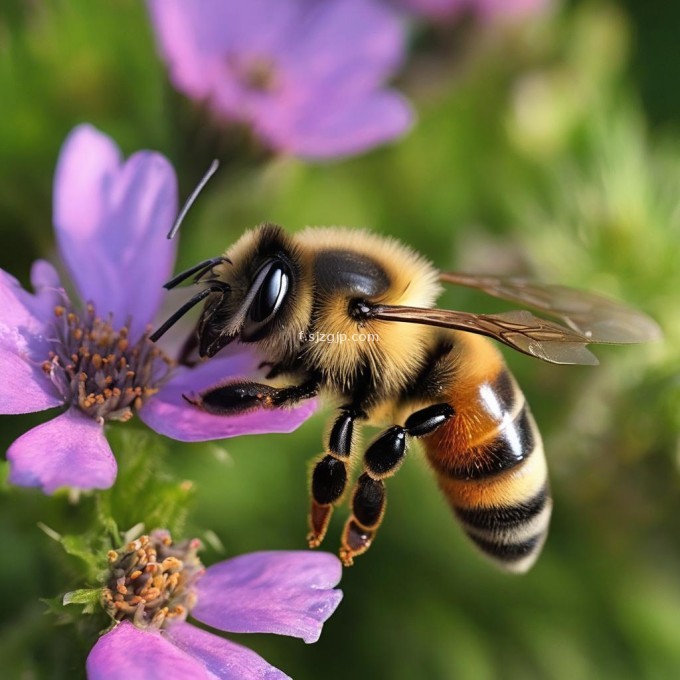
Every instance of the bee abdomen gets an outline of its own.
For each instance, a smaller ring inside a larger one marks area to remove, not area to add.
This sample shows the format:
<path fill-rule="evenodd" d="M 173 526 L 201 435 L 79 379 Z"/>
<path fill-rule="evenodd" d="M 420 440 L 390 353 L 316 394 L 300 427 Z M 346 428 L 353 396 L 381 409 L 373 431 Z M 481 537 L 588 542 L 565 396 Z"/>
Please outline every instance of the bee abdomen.
<path fill-rule="evenodd" d="M 432 456 L 431 462 L 439 474 L 458 480 L 479 480 L 501 474 L 518 466 L 531 455 L 536 446 L 535 429 L 527 405 L 523 402 L 514 417 L 507 416 L 508 421 L 488 440 L 471 447 L 463 454 L 452 456 Z"/>
<path fill-rule="evenodd" d="M 484 554 L 509 571 L 524 572 L 535 562 L 546 538 L 552 505 L 549 492 L 546 463 L 540 434 L 522 393 L 506 369 L 502 368 L 495 379 L 484 381 L 476 390 L 477 399 L 472 400 L 458 399 L 457 415 L 429 440 L 425 442 L 428 458 L 437 474 L 439 484 L 466 533 Z"/>
<path fill-rule="evenodd" d="M 452 503 L 453 508 L 467 534 L 482 552 L 498 562 L 508 570 L 520 572 L 525 571 L 532 565 L 539 553 L 547 534 L 552 505 L 547 484 L 544 484 L 540 491 L 528 500 L 508 505 L 500 505 L 468 507 L 462 507 Z"/>

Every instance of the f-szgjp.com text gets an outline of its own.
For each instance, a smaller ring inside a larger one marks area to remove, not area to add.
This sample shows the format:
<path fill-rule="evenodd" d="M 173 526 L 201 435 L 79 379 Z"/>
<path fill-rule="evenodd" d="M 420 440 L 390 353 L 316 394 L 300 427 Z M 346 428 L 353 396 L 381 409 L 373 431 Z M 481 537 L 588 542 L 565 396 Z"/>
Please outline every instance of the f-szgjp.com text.
<path fill-rule="evenodd" d="M 304 342 L 325 343 L 336 343 L 340 344 L 346 342 L 379 342 L 380 338 L 378 333 L 354 333 L 350 334 L 342 333 L 325 333 L 317 332 L 315 333 L 301 332 L 298 335 L 300 341 Z"/>

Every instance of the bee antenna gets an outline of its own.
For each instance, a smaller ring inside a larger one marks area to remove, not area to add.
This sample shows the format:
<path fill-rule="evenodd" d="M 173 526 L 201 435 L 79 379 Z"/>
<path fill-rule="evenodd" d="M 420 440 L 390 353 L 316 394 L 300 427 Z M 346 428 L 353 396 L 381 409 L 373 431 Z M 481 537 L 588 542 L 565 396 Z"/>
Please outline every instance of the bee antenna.
<path fill-rule="evenodd" d="M 202 276 L 212 269 L 216 265 L 220 263 L 227 263 L 231 264 L 230 260 L 224 256 L 221 256 L 203 261 L 184 271 L 178 274 L 171 280 L 164 284 L 164 288 L 169 290 L 175 287 L 193 275 L 195 275 L 194 282 L 198 283 Z M 208 283 L 213 283 L 213 281 L 209 281 Z"/>
<path fill-rule="evenodd" d="M 149 338 L 152 342 L 156 342 L 161 337 L 182 317 L 191 309 L 213 292 L 218 292 L 225 293 L 224 287 L 215 285 L 205 289 L 199 292 L 183 305 L 156 330 Z"/>
<path fill-rule="evenodd" d="M 172 227 L 167 236 L 169 240 L 173 239 L 180 227 L 188 211 L 204 187 L 217 170 L 219 166 L 219 159 L 214 159 L 207 171 L 186 201 Z"/>

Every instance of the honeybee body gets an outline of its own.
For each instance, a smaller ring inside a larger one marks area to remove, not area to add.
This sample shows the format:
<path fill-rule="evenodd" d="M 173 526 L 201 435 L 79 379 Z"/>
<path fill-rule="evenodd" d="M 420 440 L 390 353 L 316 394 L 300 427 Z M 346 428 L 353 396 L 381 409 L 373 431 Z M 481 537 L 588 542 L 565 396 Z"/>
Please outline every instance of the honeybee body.
<path fill-rule="evenodd" d="M 442 388 L 456 415 L 422 440 L 428 460 L 436 475 L 439 486 L 469 537 L 489 557 L 510 571 L 524 572 L 535 562 L 546 537 L 552 504 L 549 494 L 546 463 L 540 434 L 523 394 L 495 347 L 485 338 L 458 333 L 453 349 L 453 378 Z"/>
<path fill-rule="evenodd" d="M 329 428 L 325 450 L 317 460 L 311 477 L 310 547 L 323 541 L 334 506 L 341 502 L 348 488 L 352 464 L 358 456 L 357 424 L 388 426 L 366 448 L 351 500 L 352 513 L 345 525 L 340 553 L 345 565 L 369 548 L 385 511 L 385 481 L 401 467 L 411 440 L 420 439 L 440 487 L 467 534 L 483 553 L 510 571 L 523 572 L 536 560 L 546 536 L 551 508 L 542 440 L 524 397 L 489 336 L 520 351 L 556 363 L 597 363 L 585 347 L 589 342 L 634 342 L 654 337 L 659 329 L 644 315 L 597 296 L 558 287 L 538 287 L 519 280 L 440 273 L 414 251 L 392 239 L 342 228 L 310 228 L 292 237 L 274 225 L 264 225 L 243 235 L 223 256 L 203 262 L 167 283 L 169 289 L 195 273 L 195 281 L 206 286 L 154 334 L 157 338 L 194 304 L 206 300 L 196 333 L 199 355 L 210 358 L 233 340 L 257 345 L 269 368 L 264 383 L 237 380 L 189 399 L 198 408 L 227 416 L 258 408 L 280 408 L 320 394 L 340 408 Z M 522 301 L 567 321 L 568 328 L 539 318 L 526 311 L 483 316 L 434 308 L 441 289 L 440 281 L 476 287 L 503 299 Z"/>

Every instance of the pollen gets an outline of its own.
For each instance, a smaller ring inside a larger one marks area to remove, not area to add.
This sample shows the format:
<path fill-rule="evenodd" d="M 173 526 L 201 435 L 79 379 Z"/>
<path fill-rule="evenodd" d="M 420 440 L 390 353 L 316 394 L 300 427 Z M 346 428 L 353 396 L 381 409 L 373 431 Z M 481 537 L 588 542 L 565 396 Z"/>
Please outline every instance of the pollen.
<path fill-rule="evenodd" d="M 130 543 L 119 550 L 108 552 L 109 572 L 101 597 L 102 604 L 111 617 L 119 621 L 128 619 L 141 628 L 161 629 L 171 620 L 184 620 L 196 602 L 195 584 L 205 570 L 197 554 L 202 544 L 196 539 L 174 544 L 168 532 L 157 530 Z"/>
<path fill-rule="evenodd" d="M 128 327 L 114 328 L 111 318 L 105 319 L 97 316 L 93 305 L 89 304 L 82 314 L 60 305 L 54 308 L 54 339 L 47 359 L 40 366 L 67 401 L 71 401 L 87 415 L 98 420 L 129 420 L 159 388 L 168 377 L 173 363 L 149 338 L 150 331 L 145 332 L 136 343 L 130 341 Z"/>

